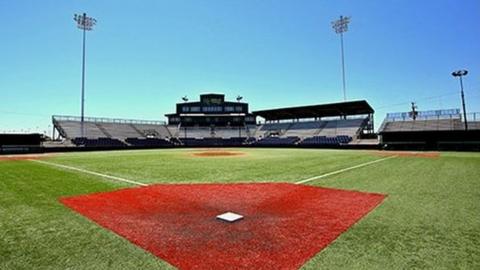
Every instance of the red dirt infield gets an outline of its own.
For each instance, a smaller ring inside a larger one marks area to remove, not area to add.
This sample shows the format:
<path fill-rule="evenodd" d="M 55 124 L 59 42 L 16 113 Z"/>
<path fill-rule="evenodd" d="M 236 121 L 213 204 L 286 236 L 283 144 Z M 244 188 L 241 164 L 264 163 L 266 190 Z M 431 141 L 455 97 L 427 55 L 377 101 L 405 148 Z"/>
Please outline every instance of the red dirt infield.
<path fill-rule="evenodd" d="M 0 155 L 0 161 L 9 161 L 28 160 L 38 160 L 47 158 L 52 156 L 55 154 L 18 154 L 16 155 Z"/>
<path fill-rule="evenodd" d="M 372 153 L 379 156 L 388 156 L 407 157 L 427 158 L 439 158 L 441 153 L 437 152 L 422 152 L 402 151 L 373 151 Z"/>
<path fill-rule="evenodd" d="M 260 183 L 258 184 L 173 184 L 124 189 L 116 191 L 71 197 L 59 199 L 62 203 L 104 227 L 109 229 L 173 265 L 181 269 L 297 269 L 384 200 L 385 195 L 281 183 Z M 219 221 L 214 217 L 228 211 L 244 215 L 244 219 L 233 223 Z"/>
<path fill-rule="evenodd" d="M 242 152 L 232 151 L 204 151 L 200 152 L 196 152 L 190 155 L 200 157 L 213 157 L 232 156 L 239 156 L 244 155 L 246 154 Z"/>

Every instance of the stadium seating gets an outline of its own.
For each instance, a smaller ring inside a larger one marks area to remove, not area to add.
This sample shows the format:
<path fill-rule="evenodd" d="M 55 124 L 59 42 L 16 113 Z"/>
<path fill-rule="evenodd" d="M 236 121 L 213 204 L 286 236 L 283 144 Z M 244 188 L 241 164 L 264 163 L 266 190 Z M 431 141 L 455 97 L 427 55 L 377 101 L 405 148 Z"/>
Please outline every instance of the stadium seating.
<path fill-rule="evenodd" d="M 247 138 L 248 137 L 252 137 L 254 138 L 259 136 L 257 136 L 257 132 L 258 128 L 257 125 L 246 125 Z"/>
<path fill-rule="evenodd" d="M 354 138 L 361 129 L 365 124 L 367 120 L 366 118 L 360 118 L 356 119 L 352 119 L 332 120 L 327 122 L 317 135 L 317 136 L 334 137 L 341 135 L 345 135 Z"/>
<path fill-rule="evenodd" d="M 127 145 L 123 143 L 123 142 L 117 139 L 107 138 L 102 138 L 92 139 L 84 137 L 79 137 L 72 139 L 72 141 L 75 145 L 79 146 L 88 147 L 102 147 L 106 148 L 111 147 L 123 147 Z"/>
<path fill-rule="evenodd" d="M 248 137 L 248 130 L 244 127 L 181 127 L 171 133 L 177 134 L 177 137 L 182 138 L 182 137 L 197 138 L 197 139 L 204 138 L 223 138 Z"/>
<path fill-rule="evenodd" d="M 110 137 L 102 131 L 95 123 L 88 122 L 84 122 L 84 134 L 82 134 L 81 123 L 77 121 L 62 121 L 58 123 L 66 134 L 68 139 L 69 138 L 75 138 L 80 137 L 91 138 Z"/>
<path fill-rule="evenodd" d="M 427 120 L 420 120 L 412 121 L 414 120 L 398 121 L 390 121 L 386 120 L 382 125 L 380 129 L 381 132 L 402 131 L 441 131 L 456 130 L 460 130 L 464 129 L 464 125 L 461 119 L 429 119 Z"/>
<path fill-rule="evenodd" d="M 174 145 L 169 141 L 164 139 L 154 138 L 127 138 L 126 141 L 129 144 L 133 146 L 144 147 L 155 147 L 170 146 Z"/>
<path fill-rule="evenodd" d="M 291 124 L 290 126 L 283 135 L 284 136 L 288 137 L 295 136 L 302 138 L 309 137 L 313 136 L 319 133 L 322 128 L 329 122 L 325 121 L 309 121 L 307 122 L 296 122 Z"/>
<path fill-rule="evenodd" d="M 213 130 L 213 135 L 216 137 L 226 138 L 243 137 L 248 137 L 246 129 L 243 127 L 236 127 L 238 128 L 232 127 L 215 127 Z"/>
<path fill-rule="evenodd" d="M 253 145 L 264 146 L 280 146 L 293 145 L 300 140 L 300 138 L 295 136 L 293 137 L 280 137 L 272 136 L 270 137 L 266 137 L 257 141 L 253 143 Z"/>
<path fill-rule="evenodd" d="M 121 139 L 131 137 L 143 137 L 144 135 L 135 129 L 132 124 L 107 123 L 101 123 L 96 125 L 105 133 L 109 135 L 109 137 L 115 138 L 119 138 Z"/>
<path fill-rule="evenodd" d="M 254 137 L 258 138 L 263 137 L 268 137 L 271 135 L 282 137 L 293 137 L 306 138 L 316 136 L 334 137 L 344 135 L 354 138 L 364 127 L 367 122 L 368 118 L 359 118 L 355 119 L 342 119 L 330 120 L 297 122 L 283 123 L 266 123 L 255 129 L 251 126 L 247 127 L 249 128 L 250 137 Z"/>
<path fill-rule="evenodd" d="M 292 125 L 292 122 L 288 122 L 286 123 L 265 123 L 259 127 L 257 129 L 255 133 L 256 137 L 267 137 L 271 134 L 279 135 L 283 135 L 288 128 Z"/>
<path fill-rule="evenodd" d="M 84 125 L 84 134 L 82 134 L 82 130 L 80 118 L 76 117 L 60 116 L 53 116 L 53 122 L 56 128 L 62 133 L 61 135 L 67 138 L 76 138 L 80 137 L 91 138 L 102 138 L 100 137 L 116 138 L 124 141 L 126 138 L 145 137 L 167 138 L 171 138 L 172 135 L 167 127 L 161 122 L 150 121 L 132 120 L 104 119 L 106 118 L 86 118 Z"/>
<path fill-rule="evenodd" d="M 352 137 L 344 135 L 340 135 L 340 136 L 331 137 L 321 136 L 315 136 L 307 138 L 306 138 L 298 144 L 300 145 L 307 146 L 312 146 L 333 145 L 337 145 L 346 144 L 352 141 Z"/>
<path fill-rule="evenodd" d="M 181 138 L 195 138 L 200 139 L 209 137 L 213 137 L 212 131 L 210 127 L 180 127 L 178 130 L 178 137 Z"/>
<path fill-rule="evenodd" d="M 173 136 L 169 128 L 165 125 L 142 124 L 141 124 L 132 124 L 132 128 L 133 128 L 142 135 L 140 136 L 143 137 L 147 137 L 166 138 L 172 138 Z"/>
<path fill-rule="evenodd" d="M 190 138 L 186 137 L 188 138 L 179 138 L 179 140 L 183 145 L 188 146 L 240 146 L 244 144 L 246 139 L 241 137 L 223 138 L 208 137 L 206 138 Z"/>
<path fill-rule="evenodd" d="M 69 138 L 77 138 L 72 142 L 77 145 L 90 146 L 103 146 L 110 145 L 114 146 L 125 145 L 144 147 L 159 147 L 173 145 L 200 146 L 216 146 L 265 145 L 320 145 L 343 144 L 350 142 L 364 126 L 367 119 L 337 119 L 333 120 L 269 123 L 261 125 L 248 125 L 244 127 L 190 127 L 168 126 L 159 122 L 147 121 L 127 120 L 96 118 L 88 118 L 84 123 L 84 133 L 82 137 L 80 120 L 76 118 L 60 117 L 54 120 L 54 124 L 61 134 Z M 105 138 L 113 139 L 108 142 Z M 348 141 L 342 138 L 349 138 Z"/>

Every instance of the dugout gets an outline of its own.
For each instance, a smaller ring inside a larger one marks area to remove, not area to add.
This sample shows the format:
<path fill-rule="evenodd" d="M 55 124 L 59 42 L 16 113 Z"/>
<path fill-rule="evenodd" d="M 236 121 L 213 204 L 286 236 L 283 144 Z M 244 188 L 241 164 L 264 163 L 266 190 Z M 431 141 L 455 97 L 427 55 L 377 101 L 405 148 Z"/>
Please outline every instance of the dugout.
<path fill-rule="evenodd" d="M 41 134 L 33 133 L 35 134 L 0 134 L 0 154 L 5 154 L 26 153 L 34 153 L 41 152 L 41 143 L 43 138 Z"/>

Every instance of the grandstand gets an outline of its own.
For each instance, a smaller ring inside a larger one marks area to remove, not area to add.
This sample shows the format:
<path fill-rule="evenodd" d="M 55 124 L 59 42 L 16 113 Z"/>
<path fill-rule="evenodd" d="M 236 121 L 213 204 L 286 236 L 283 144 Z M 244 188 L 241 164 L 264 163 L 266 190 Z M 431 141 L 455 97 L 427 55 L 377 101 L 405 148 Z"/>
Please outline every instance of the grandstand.
<path fill-rule="evenodd" d="M 120 119 L 85 117 L 83 124 L 79 117 L 56 115 L 52 117 L 53 126 L 59 137 L 67 140 L 78 146 L 87 147 L 158 147 L 177 145 L 192 146 L 238 146 L 242 145 L 263 146 L 288 145 L 311 146 L 321 146 L 344 145 L 356 140 L 361 133 L 373 133 L 373 110 L 366 101 L 356 101 L 298 107 L 292 107 L 260 111 L 249 113 L 247 103 L 225 101 L 223 94 L 202 94 L 199 102 L 183 102 L 176 105 L 177 113 L 165 114 L 169 122 Z M 257 115 L 265 120 L 263 124 L 256 124 Z"/>
<path fill-rule="evenodd" d="M 358 139 L 361 134 L 366 133 L 370 134 L 373 133 L 373 115 L 374 111 L 368 103 L 364 101 L 354 101 L 328 104 L 283 108 L 258 111 L 252 112 L 257 116 L 261 117 L 265 119 L 265 123 L 258 128 L 254 134 L 258 141 L 254 145 L 288 145 L 311 146 L 337 146 L 347 144 Z"/>
<path fill-rule="evenodd" d="M 58 138 L 63 138 L 61 146 L 70 146 L 68 142 L 76 146 L 91 148 L 166 147 L 177 146 L 287 146 L 310 147 L 376 147 L 382 145 L 388 148 L 421 149 L 456 148 L 454 149 L 473 148 L 480 146 L 480 114 L 471 114 L 469 121 L 469 130 L 465 131 L 465 124 L 459 109 L 416 112 L 414 119 L 411 112 L 388 113 L 379 130 L 380 143 L 374 130 L 373 119 L 374 110 L 365 100 L 272 109 L 249 112 L 247 103 L 225 101 L 224 94 L 201 94 L 200 101 L 176 103 L 176 113 L 166 114 L 168 124 L 162 121 L 152 121 L 88 117 L 84 119 L 82 132 L 82 123 L 79 117 L 54 115 L 52 119 L 54 129 L 58 134 Z M 257 124 L 257 118 L 264 120 Z"/>
<path fill-rule="evenodd" d="M 72 141 L 75 145 L 85 147 L 100 147 L 104 148 L 109 147 L 142 146 L 159 146 L 170 145 L 168 139 L 172 137 L 170 131 L 163 121 L 154 121 L 136 120 L 122 119 L 102 118 L 88 117 L 84 118 L 83 127 L 80 117 L 53 115 L 52 120 L 54 131 L 58 131 L 58 136 Z M 139 138 L 148 139 L 150 140 L 134 140 Z"/>
<path fill-rule="evenodd" d="M 460 109 L 452 109 L 448 110 L 443 110 L 421 111 L 417 112 L 414 118 L 412 112 L 392 113 L 388 113 L 379 130 L 380 139 L 380 143 L 392 149 L 412 148 L 421 149 L 451 149 L 478 148 L 480 145 L 480 114 L 476 113 L 470 114 L 471 119 L 467 119 L 468 123 L 468 130 L 465 130 L 465 119 L 462 119 Z"/>

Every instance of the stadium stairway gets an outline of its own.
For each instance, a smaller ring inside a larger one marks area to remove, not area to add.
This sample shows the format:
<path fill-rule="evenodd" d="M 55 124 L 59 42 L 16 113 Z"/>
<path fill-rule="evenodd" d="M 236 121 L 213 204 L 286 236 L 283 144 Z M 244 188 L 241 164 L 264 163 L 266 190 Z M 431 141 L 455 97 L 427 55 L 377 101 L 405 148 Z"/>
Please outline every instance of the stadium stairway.
<path fill-rule="evenodd" d="M 111 134 L 101 125 L 99 123 L 95 123 L 95 124 L 97 127 L 99 129 L 104 133 L 106 137 L 111 138 L 112 138 Z"/>
<path fill-rule="evenodd" d="M 145 137 L 146 135 L 141 131 L 133 124 L 130 124 L 130 127 L 138 133 L 140 137 Z"/>

